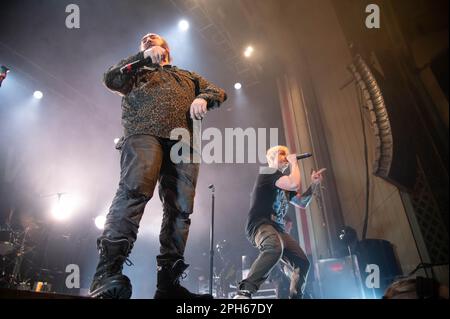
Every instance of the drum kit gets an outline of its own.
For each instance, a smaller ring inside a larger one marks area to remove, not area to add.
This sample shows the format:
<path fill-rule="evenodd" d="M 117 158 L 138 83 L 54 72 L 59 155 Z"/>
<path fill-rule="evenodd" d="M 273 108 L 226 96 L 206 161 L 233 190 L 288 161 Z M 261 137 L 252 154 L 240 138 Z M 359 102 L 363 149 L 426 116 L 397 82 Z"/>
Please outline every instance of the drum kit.
<path fill-rule="evenodd" d="M 27 285 L 21 278 L 21 269 L 25 256 L 33 249 L 28 244 L 26 240 L 29 229 L 22 231 L 17 231 L 8 225 L 0 226 L 0 286 L 4 288 L 18 288 L 20 287 L 25 288 Z"/>
<path fill-rule="evenodd" d="M 39 226 L 27 226 L 24 231 L 15 229 L 8 225 L 0 225 L 0 288 L 7 288 L 21 290 L 30 290 L 42 292 L 51 292 L 51 279 L 53 276 L 52 271 L 48 269 L 43 269 L 35 267 L 35 249 L 37 246 L 32 237 L 33 230 L 39 228 Z"/>
<path fill-rule="evenodd" d="M 16 246 L 16 235 L 13 230 L 0 228 L 0 256 L 5 256 L 13 252 Z"/>

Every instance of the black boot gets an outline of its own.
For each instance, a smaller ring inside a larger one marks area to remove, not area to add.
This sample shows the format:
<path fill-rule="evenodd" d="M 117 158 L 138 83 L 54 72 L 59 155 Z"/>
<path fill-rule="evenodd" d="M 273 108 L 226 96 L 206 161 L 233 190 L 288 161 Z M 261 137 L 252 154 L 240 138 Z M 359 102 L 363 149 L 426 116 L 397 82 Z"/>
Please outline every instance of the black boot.
<path fill-rule="evenodd" d="M 159 266 L 157 276 L 157 289 L 154 296 L 154 299 L 213 299 L 213 296 L 209 294 L 198 294 L 192 293 L 188 290 L 180 285 L 180 278 L 183 274 L 186 269 L 189 265 L 185 264 L 183 260 L 180 259 L 175 262 L 173 266 Z"/>
<path fill-rule="evenodd" d="M 132 292 L 132 287 L 129 278 L 122 274 L 123 264 L 127 261 L 127 257 L 130 251 L 130 244 L 127 239 L 113 240 L 106 238 L 100 238 L 97 243 L 100 255 L 100 258 L 93 281 L 91 285 L 89 295 L 94 298 L 111 299 L 130 299 Z"/>

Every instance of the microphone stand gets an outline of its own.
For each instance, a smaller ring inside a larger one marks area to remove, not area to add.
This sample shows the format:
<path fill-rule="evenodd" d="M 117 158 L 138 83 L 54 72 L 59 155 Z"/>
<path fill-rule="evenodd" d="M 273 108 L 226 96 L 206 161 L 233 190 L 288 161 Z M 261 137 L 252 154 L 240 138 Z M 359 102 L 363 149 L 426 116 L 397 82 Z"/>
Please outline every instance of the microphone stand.
<path fill-rule="evenodd" d="M 213 295 L 213 281 L 214 273 L 213 275 L 214 269 L 213 271 L 214 253 L 214 218 L 215 196 L 215 188 L 213 184 L 212 184 L 208 187 L 211 191 L 211 204 L 212 202 L 211 210 L 211 214 L 210 235 L 210 263 L 209 294 Z"/>

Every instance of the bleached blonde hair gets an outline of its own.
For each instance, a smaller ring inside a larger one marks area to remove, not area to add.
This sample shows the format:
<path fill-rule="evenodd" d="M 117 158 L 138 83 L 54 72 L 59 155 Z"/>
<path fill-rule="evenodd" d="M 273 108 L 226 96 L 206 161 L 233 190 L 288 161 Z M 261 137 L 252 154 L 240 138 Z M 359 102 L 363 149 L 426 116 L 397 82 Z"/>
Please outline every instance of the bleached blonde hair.
<path fill-rule="evenodd" d="M 271 148 L 267 150 L 266 156 L 269 166 L 272 166 L 275 160 L 275 158 L 279 150 L 283 150 L 287 153 L 285 154 L 289 154 L 289 150 L 288 147 L 281 145 L 276 145 L 278 146 L 271 147 Z"/>

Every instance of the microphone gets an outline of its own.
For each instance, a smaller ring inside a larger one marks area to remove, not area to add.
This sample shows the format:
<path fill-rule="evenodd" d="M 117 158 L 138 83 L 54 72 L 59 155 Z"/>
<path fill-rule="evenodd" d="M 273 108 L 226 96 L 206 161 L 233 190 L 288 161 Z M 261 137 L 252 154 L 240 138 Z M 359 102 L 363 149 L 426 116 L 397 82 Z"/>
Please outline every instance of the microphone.
<path fill-rule="evenodd" d="M 296 156 L 297 160 L 299 160 L 311 157 L 313 156 L 312 153 L 302 153 L 304 154 L 299 154 Z"/>
<path fill-rule="evenodd" d="M 136 71 L 140 68 L 147 65 L 154 65 L 150 57 L 144 59 L 135 61 L 128 64 L 120 68 L 120 72 L 123 74 L 128 74 L 132 73 Z"/>

